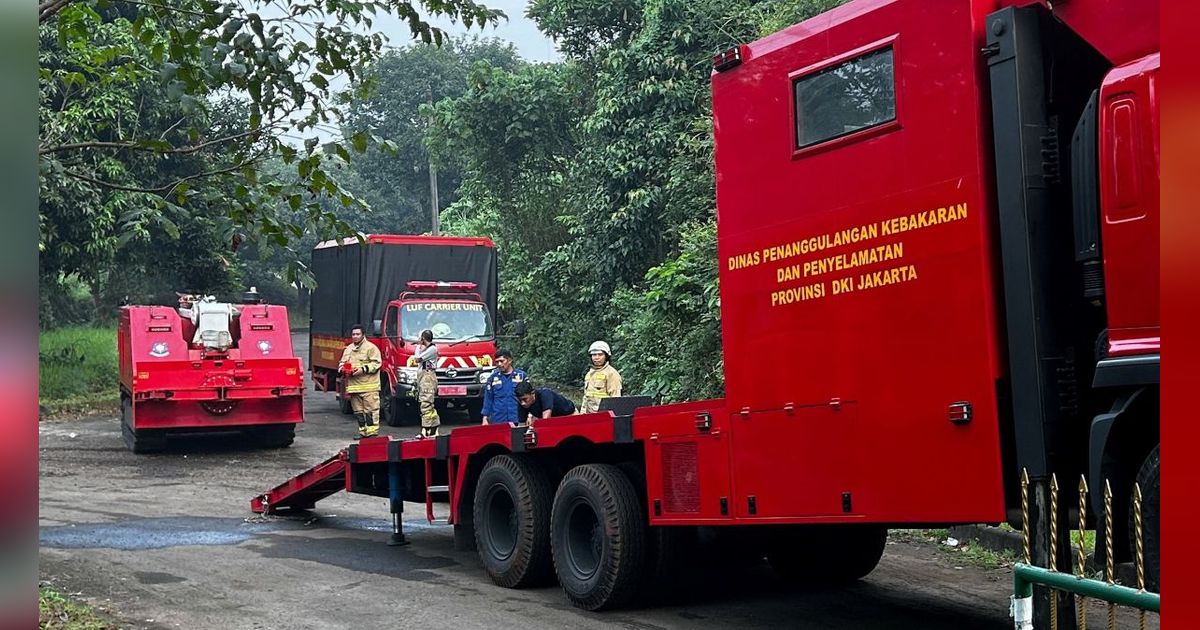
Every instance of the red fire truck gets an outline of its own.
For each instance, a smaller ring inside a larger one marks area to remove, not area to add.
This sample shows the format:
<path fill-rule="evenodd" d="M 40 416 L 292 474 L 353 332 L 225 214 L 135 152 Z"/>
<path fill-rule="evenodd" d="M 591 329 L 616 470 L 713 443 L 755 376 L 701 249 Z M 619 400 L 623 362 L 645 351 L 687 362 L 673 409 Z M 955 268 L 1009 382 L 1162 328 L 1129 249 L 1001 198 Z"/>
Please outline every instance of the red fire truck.
<path fill-rule="evenodd" d="M 216 301 L 212 296 L 184 296 L 179 307 L 157 306 L 124 306 L 119 313 L 117 336 L 123 436 L 127 448 L 138 454 L 164 449 L 168 439 L 190 434 L 235 431 L 246 434 L 262 446 L 277 448 L 292 444 L 296 424 L 303 421 L 303 374 L 300 360 L 293 355 L 286 307 L 262 304 L 252 289 L 238 305 Z"/>
<path fill-rule="evenodd" d="M 853 580 L 870 572 L 881 557 L 887 528 L 1019 521 L 1020 471 L 1039 481 L 1056 472 L 1067 486 L 1084 473 L 1094 491 L 1109 479 L 1122 533 L 1133 480 L 1146 492 L 1147 560 L 1157 588 L 1159 455 L 1158 170 L 1158 4 L 1136 0 L 1077 0 L 1052 4 L 1030 0 L 857 0 L 753 43 L 717 54 L 712 77 L 725 398 L 549 419 L 530 427 L 472 426 L 433 440 L 368 439 L 252 501 L 254 511 L 308 506 L 337 489 L 390 498 L 398 543 L 402 501 L 448 502 L 457 543 L 475 547 L 494 582 L 516 588 L 554 574 L 574 605 L 592 610 L 626 603 L 667 554 L 661 551 L 698 526 L 764 533 L 767 559 L 783 571 L 828 580 Z M 1045 495 L 1032 497 L 1039 524 L 1046 521 Z"/>
<path fill-rule="evenodd" d="M 351 327 L 359 323 L 381 352 L 381 420 L 390 426 L 418 423 L 418 408 L 411 393 L 415 383 L 414 343 L 423 329 L 431 330 L 439 347 L 437 406 L 465 409 L 478 422 L 482 405 L 483 384 L 491 372 L 495 350 L 495 319 L 497 312 L 497 258 L 494 244 L 487 238 L 392 235 L 365 235 L 362 239 L 352 238 L 318 244 L 312 254 L 312 268 L 318 284 L 311 301 L 310 360 L 314 388 L 320 391 L 337 391 L 343 413 L 351 413 L 339 364 Z"/>

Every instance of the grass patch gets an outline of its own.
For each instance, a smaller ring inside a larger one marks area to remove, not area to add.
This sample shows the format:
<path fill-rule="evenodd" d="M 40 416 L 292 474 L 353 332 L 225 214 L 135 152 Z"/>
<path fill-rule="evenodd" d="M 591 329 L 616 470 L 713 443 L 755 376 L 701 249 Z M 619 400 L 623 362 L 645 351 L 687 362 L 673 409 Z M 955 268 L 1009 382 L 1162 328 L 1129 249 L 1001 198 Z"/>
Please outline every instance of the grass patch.
<path fill-rule="evenodd" d="M 889 539 L 894 541 L 935 546 L 943 557 L 959 566 L 969 566 L 986 570 L 990 570 L 1011 567 L 1016 560 L 1015 554 L 1010 550 L 995 551 L 981 546 L 976 541 L 958 540 L 956 547 L 945 544 L 950 537 L 947 529 L 898 529 L 889 531 Z"/>
<path fill-rule="evenodd" d="M 39 334 L 39 404 L 53 414 L 85 411 L 93 408 L 114 405 L 119 401 L 118 376 L 118 362 L 115 328 L 71 327 L 56 330 L 44 331 Z"/>
<path fill-rule="evenodd" d="M 1082 545 L 1086 554 L 1090 554 L 1094 552 L 1095 546 L 1095 539 L 1096 535 L 1095 530 L 1084 530 L 1082 541 Z M 1072 545 L 1076 547 L 1081 546 L 1080 532 L 1072 529 L 1071 536 Z"/>
<path fill-rule="evenodd" d="M 40 588 L 39 593 L 39 630 L 115 630 L 119 627 L 98 614 L 87 606 L 74 602 L 67 597 L 49 588 Z"/>

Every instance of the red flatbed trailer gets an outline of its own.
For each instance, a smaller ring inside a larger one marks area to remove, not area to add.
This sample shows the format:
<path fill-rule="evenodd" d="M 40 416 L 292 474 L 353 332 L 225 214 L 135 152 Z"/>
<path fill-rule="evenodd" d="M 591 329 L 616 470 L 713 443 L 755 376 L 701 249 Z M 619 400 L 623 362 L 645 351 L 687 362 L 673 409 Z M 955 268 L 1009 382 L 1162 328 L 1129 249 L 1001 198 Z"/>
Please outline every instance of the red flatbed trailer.
<path fill-rule="evenodd" d="M 1136 477 L 1153 495 L 1146 536 L 1152 588 L 1158 588 L 1158 199 L 1157 4 L 1138 0 L 1082 0 L 1049 5 L 1031 0 L 857 0 L 753 43 L 733 48 L 714 57 L 713 96 L 725 398 L 544 420 L 533 428 L 465 427 L 435 440 L 368 439 L 347 449 L 325 479 L 313 472 L 305 488 L 279 486 L 251 502 L 258 512 L 310 504 L 306 488 L 340 478 L 345 490 L 389 498 L 394 516 L 393 542 L 404 542 L 398 513 L 404 501 L 448 500 L 457 545 L 476 548 L 491 579 L 507 588 L 536 583 L 553 571 L 574 605 L 593 610 L 627 603 L 645 577 L 659 574 L 657 547 L 702 525 L 762 534 L 766 557 L 781 571 L 834 581 L 858 579 L 872 570 L 882 554 L 887 528 L 1019 521 L 1021 471 L 1035 479 L 1035 561 L 1046 567 L 1047 479 L 1088 477 L 1094 493 L 1112 481 L 1118 537 L 1125 535 L 1129 492 Z M 1059 522 L 1078 518 L 1060 501 Z M 1065 527 L 1057 549 L 1070 553 Z M 771 362 L 789 356 L 784 371 Z"/>

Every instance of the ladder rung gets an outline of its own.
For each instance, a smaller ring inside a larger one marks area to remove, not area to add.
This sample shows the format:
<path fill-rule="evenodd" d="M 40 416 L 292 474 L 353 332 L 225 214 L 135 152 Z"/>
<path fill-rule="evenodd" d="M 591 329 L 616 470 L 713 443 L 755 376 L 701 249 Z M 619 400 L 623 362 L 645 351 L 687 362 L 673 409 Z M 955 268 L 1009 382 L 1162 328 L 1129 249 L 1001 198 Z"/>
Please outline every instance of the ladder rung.
<path fill-rule="evenodd" d="M 427 486 L 427 493 L 449 493 L 449 485 L 439 485 L 437 486 Z"/>
<path fill-rule="evenodd" d="M 450 524 L 449 518 L 438 518 L 430 520 L 430 523 L 436 525 L 446 525 Z"/>

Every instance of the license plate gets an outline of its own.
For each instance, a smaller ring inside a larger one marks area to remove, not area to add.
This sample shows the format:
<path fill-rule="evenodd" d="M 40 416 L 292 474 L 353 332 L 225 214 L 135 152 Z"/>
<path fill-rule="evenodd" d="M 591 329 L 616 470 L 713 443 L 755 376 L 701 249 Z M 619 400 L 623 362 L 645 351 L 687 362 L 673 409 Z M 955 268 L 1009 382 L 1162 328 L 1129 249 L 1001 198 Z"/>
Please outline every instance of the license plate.
<path fill-rule="evenodd" d="M 438 396 L 465 396 L 467 393 L 467 388 L 464 386 L 439 386 L 437 392 Z"/>

